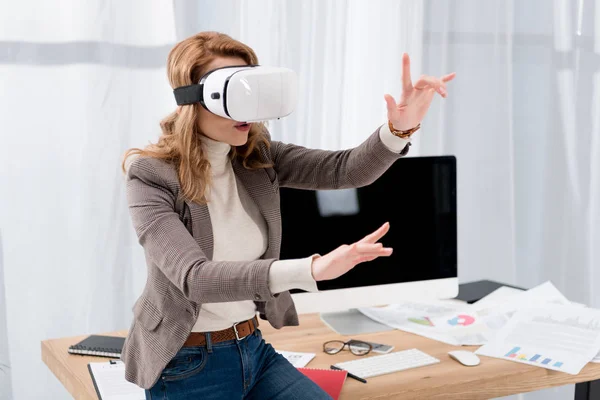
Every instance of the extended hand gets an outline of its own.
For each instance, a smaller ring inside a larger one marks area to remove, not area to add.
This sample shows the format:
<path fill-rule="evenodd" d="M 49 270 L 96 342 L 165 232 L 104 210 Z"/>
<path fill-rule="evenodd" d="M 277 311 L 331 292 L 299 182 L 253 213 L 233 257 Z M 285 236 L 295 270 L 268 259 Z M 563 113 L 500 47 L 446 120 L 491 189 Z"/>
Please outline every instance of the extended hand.
<path fill-rule="evenodd" d="M 372 260 L 380 256 L 388 256 L 392 254 L 392 248 L 384 248 L 382 244 L 376 242 L 384 236 L 389 231 L 389 223 L 386 223 L 377 230 L 352 245 L 343 245 L 324 256 L 315 259 L 312 264 L 312 273 L 315 280 L 318 281 L 334 279 L 344 274 L 360 263 Z"/>
<path fill-rule="evenodd" d="M 430 105 L 434 95 L 437 91 L 443 98 L 447 97 L 446 83 L 452 80 L 456 76 L 455 72 L 438 78 L 424 75 L 413 85 L 411 80 L 410 71 L 410 60 L 408 54 L 403 54 L 403 64 L 402 77 L 403 89 L 400 101 L 397 105 L 392 95 L 387 94 L 384 96 L 387 106 L 388 114 L 388 118 L 396 129 L 401 130 L 408 130 L 418 125 L 423 119 Z"/>

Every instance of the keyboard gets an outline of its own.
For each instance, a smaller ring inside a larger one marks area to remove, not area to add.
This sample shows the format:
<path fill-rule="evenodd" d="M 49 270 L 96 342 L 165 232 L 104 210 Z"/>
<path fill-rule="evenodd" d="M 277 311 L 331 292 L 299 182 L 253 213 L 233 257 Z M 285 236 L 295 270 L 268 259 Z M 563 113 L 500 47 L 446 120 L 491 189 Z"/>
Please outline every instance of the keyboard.
<path fill-rule="evenodd" d="M 391 373 L 419 367 L 435 364 L 440 362 L 440 360 L 416 349 L 410 349 L 382 355 L 374 356 L 336 364 L 335 366 L 347 371 L 362 378 L 367 378 Z"/>

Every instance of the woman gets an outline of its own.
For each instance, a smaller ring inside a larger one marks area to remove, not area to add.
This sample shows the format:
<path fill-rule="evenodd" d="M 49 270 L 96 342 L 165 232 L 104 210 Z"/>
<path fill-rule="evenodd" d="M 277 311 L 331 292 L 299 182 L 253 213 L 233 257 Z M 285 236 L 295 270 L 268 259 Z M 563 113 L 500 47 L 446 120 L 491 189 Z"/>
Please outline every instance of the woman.
<path fill-rule="evenodd" d="M 289 290 L 295 288 L 317 291 L 316 281 L 338 278 L 359 263 L 390 255 L 392 250 L 376 242 L 389 230 L 389 223 L 351 245 L 344 245 L 323 256 L 315 255 L 296 260 L 278 260 L 281 235 L 278 187 L 283 186 L 311 189 L 333 189 L 363 186 L 375 180 L 397 159 L 408 152 L 410 134 L 417 129 L 435 93 L 446 96 L 445 83 L 454 78 L 453 73 L 440 79 L 424 76 L 413 87 L 409 73 L 409 60 L 406 54 L 403 59 L 403 95 L 399 104 L 386 94 L 389 120 L 357 148 L 341 151 L 312 150 L 271 140 L 263 124 L 246 124 L 211 114 L 198 103 L 181 106 L 161 122 L 162 135 L 156 144 L 128 151 L 123 166 L 126 171 L 128 202 L 133 223 L 147 259 L 148 279 L 142 294 L 133 307 L 134 317 L 122 354 L 126 367 L 126 379 L 146 389 L 147 399 L 227 399 L 231 398 L 282 399 L 320 399 L 329 397 L 262 340 L 256 313 L 276 328 L 299 323 Z M 169 54 L 167 69 L 170 84 L 175 88 L 196 83 L 208 72 L 220 67 L 259 64 L 253 49 L 223 34 L 205 31 L 178 43 Z"/>

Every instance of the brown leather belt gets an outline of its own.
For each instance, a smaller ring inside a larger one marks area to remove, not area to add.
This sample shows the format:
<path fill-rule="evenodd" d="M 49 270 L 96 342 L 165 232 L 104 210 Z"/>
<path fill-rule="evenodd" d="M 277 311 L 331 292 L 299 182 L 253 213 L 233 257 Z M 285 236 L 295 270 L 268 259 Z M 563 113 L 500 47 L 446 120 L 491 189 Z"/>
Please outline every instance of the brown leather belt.
<path fill-rule="evenodd" d="M 210 332 L 211 343 L 217 343 L 232 340 L 240 340 L 252 334 L 258 327 L 258 319 L 255 317 L 252 319 L 234 324 L 234 326 L 225 330 Z M 205 346 L 206 344 L 206 337 L 204 332 L 191 332 L 182 347 Z"/>

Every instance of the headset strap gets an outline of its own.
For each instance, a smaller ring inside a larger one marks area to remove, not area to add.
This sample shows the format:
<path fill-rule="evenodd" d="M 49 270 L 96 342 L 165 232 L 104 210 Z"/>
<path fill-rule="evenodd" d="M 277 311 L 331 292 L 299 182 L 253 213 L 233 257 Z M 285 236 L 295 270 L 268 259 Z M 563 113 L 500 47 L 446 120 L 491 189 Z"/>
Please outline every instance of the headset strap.
<path fill-rule="evenodd" d="M 202 104 L 202 106 L 206 108 L 203 97 L 203 86 L 204 82 L 209 75 L 214 72 L 221 69 L 233 68 L 246 67 L 259 67 L 258 63 L 245 66 L 243 65 L 229 66 L 223 67 L 207 72 L 200 80 L 199 84 L 195 84 L 179 87 L 174 89 L 174 93 L 176 101 L 178 105 L 182 105 L 198 103 L 198 102 Z M 227 77 L 227 82 L 229 79 Z"/>
<path fill-rule="evenodd" d="M 178 105 L 182 105 L 198 103 L 198 102 L 203 103 L 203 84 L 191 84 L 193 85 L 184 86 L 174 89 L 174 94 L 177 104 Z"/>

